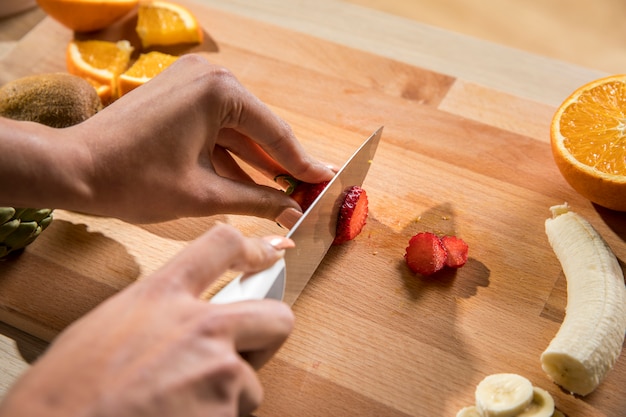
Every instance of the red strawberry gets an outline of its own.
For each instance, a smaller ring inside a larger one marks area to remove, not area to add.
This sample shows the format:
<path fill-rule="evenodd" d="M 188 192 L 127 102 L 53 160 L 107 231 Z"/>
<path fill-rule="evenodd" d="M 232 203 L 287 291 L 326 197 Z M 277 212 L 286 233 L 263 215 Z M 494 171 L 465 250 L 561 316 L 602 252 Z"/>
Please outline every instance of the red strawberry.
<path fill-rule="evenodd" d="M 409 245 L 406 249 L 405 259 L 409 268 L 414 272 L 424 275 L 430 275 L 440 270 L 446 265 L 447 253 L 445 248 L 440 238 L 435 234 L 427 232 L 417 234 L 410 239 Z"/>
<path fill-rule="evenodd" d="M 466 262 L 468 258 L 468 247 L 467 243 L 460 238 L 453 236 L 444 236 L 441 240 L 443 245 L 447 251 L 448 257 L 447 255 L 446 266 L 454 268 L 459 268 L 463 266 Z"/>
<path fill-rule="evenodd" d="M 307 210 L 321 192 L 322 192 L 329 182 L 330 181 L 325 181 L 317 184 L 302 182 L 297 183 L 293 190 L 289 195 L 299 204 L 303 212 Z"/>
<path fill-rule="evenodd" d="M 340 209 L 338 217 L 336 235 L 333 244 L 337 245 L 353 239 L 360 233 L 365 225 L 368 214 L 368 201 L 366 191 L 358 186 L 352 186 L 348 191 Z"/>

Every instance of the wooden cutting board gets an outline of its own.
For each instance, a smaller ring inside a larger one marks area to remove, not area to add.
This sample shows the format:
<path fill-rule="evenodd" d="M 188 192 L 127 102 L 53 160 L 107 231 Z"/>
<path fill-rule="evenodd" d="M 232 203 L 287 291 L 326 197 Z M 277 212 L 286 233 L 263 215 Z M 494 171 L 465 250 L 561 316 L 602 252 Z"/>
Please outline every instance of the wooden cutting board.
<path fill-rule="evenodd" d="M 565 278 L 544 234 L 543 224 L 552 205 L 566 202 L 592 222 L 622 260 L 626 255 L 624 215 L 594 206 L 574 192 L 560 176 L 550 154 L 548 128 L 554 107 L 495 90 L 488 87 L 208 7 L 187 3 L 205 29 L 206 41 L 201 48 L 213 62 L 230 68 L 242 83 L 290 123 L 302 143 L 314 156 L 340 166 L 360 143 L 381 124 L 385 126 L 382 142 L 364 185 L 370 199 L 370 216 L 364 232 L 353 242 L 332 248 L 294 307 L 297 320 L 296 329 L 282 351 L 259 373 L 267 394 L 257 416 L 450 416 L 473 401 L 474 386 L 490 372 L 520 373 L 555 396 L 557 407 L 569 416 L 619 416 L 626 410 L 626 358 L 624 354 L 597 392 L 581 400 L 561 392 L 540 369 L 539 357 L 560 326 L 566 301 Z M 116 220 L 57 210 L 54 223 L 20 256 L 0 263 L 0 320 L 47 340 L 107 297 L 150 273 L 217 221 L 233 224 L 250 236 L 286 232 L 268 220 L 228 215 L 175 221 L 151 225 L 132 225 Z M 0 62 L 0 82 L 39 72 L 65 71 L 65 47 L 73 34 L 50 19 L 45 19 Z M 426 279 L 411 274 L 402 260 L 409 238 L 421 230 L 458 235 L 470 244 L 470 258 L 465 268 Z"/>

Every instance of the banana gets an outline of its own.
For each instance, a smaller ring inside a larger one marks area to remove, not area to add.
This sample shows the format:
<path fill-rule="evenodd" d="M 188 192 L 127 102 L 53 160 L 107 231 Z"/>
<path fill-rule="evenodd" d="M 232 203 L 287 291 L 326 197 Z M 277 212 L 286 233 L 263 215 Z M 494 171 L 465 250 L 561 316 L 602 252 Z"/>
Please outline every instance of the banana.
<path fill-rule="evenodd" d="M 552 217 L 546 220 L 545 229 L 549 242 L 561 264 L 567 281 L 567 298 L 566 315 L 560 328 L 555 336 L 541 356 L 541 367 L 556 383 L 569 392 L 583 396 L 595 390 L 615 363 L 622 349 L 626 330 L 626 288 L 622 270 L 615 256 L 608 245 L 591 224 L 564 204 L 551 207 Z"/>
<path fill-rule="evenodd" d="M 555 411 L 555 403 L 553 398 L 550 393 L 543 389 L 538 387 L 533 387 L 533 398 L 531 404 L 521 413 L 516 416 L 519 417 L 552 417 Z"/>
<path fill-rule="evenodd" d="M 481 416 L 486 417 L 515 417 L 525 410 L 531 404 L 533 397 L 533 385 L 529 380 L 519 375 L 510 373 L 499 373 L 490 375 L 484 378 L 477 386 L 475 391 L 476 407 Z"/>
<path fill-rule="evenodd" d="M 465 407 L 457 412 L 456 417 L 482 417 L 478 410 L 475 406 L 467 406 L 469 407 Z"/>
<path fill-rule="evenodd" d="M 520 417 L 563 417 L 562 413 L 555 409 L 555 402 L 550 393 L 541 388 L 533 386 L 529 380 L 517 374 L 502 373 L 488 376 L 481 381 L 476 388 L 476 405 L 464 407 L 456 413 L 456 417 L 486 417 L 497 416 Z"/>

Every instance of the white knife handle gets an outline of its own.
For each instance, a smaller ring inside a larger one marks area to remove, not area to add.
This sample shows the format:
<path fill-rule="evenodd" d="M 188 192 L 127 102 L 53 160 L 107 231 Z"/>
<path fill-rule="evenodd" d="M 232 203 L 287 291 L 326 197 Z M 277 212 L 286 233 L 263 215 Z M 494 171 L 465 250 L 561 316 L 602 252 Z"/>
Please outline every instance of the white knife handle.
<path fill-rule="evenodd" d="M 249 275 L 242 274 L 235 278 L 210 299 L 211 303 L 221 304 L 252 300 L 259 300 L 267 298 L 272 298 L 282 300 L 284 290 L 285 278 L 285 262 L 282 257 L 275 264 L 268 268 L 259 272 Z"/>

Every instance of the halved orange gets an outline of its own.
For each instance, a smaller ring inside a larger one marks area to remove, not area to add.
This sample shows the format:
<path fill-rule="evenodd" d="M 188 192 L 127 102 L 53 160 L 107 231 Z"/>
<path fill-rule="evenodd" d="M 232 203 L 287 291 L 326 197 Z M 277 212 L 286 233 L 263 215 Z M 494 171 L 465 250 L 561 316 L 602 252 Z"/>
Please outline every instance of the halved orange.
<path fill-rule="evenodd" d="M 142 85 L 160 73 L 175 61 L 179 57 L 155 51 L 145 54 L 141 54 L 135 63 L 125 72 L 119 76 L 117 89 L 119 97 Z"/>
<path fill-rule="evenodd" d="M 88 40 L 84 41 L 72 40 L 68 45 L 66 53 L 66 65 L 69 73 L 82 77 L 94 85 L 103 103 L 107 104 L 117 97 L 117 77 L 128 68 L 133 49 L 128 41 L 113 42 L 98 40 Z"/>
<path fill-rule="evenodd" d="M 109 26 L 133 10 L 138 5 L 138 0 L 37 0 L 38 5 L 51 17 L 70 29 L 79 32 L 89 32 L 99 30 Z"/>
<path fill-rule="evenodd" d="M 626 211 L 626 75 L 615 75 L 593 81 L 579 88 L 560 105 L 552 119 L 551 130 L 551 143 L 554 159 L 560 171 L 569 184 L 579 193 L 590 201 L 607 208 L 620 211 Z"/>
<path fill-rule="evenodd" d="M 157 45 L 161 45 L 194 44 L 202 42 L 203 34 L 201 27 L 193 14 L 183 6 L 171 2 L 159 0 L 152 0 L 150 1 L 142 1 L 139 6 L 138 13 L 138 19 L 136 29 L 144 48 Z"/>

